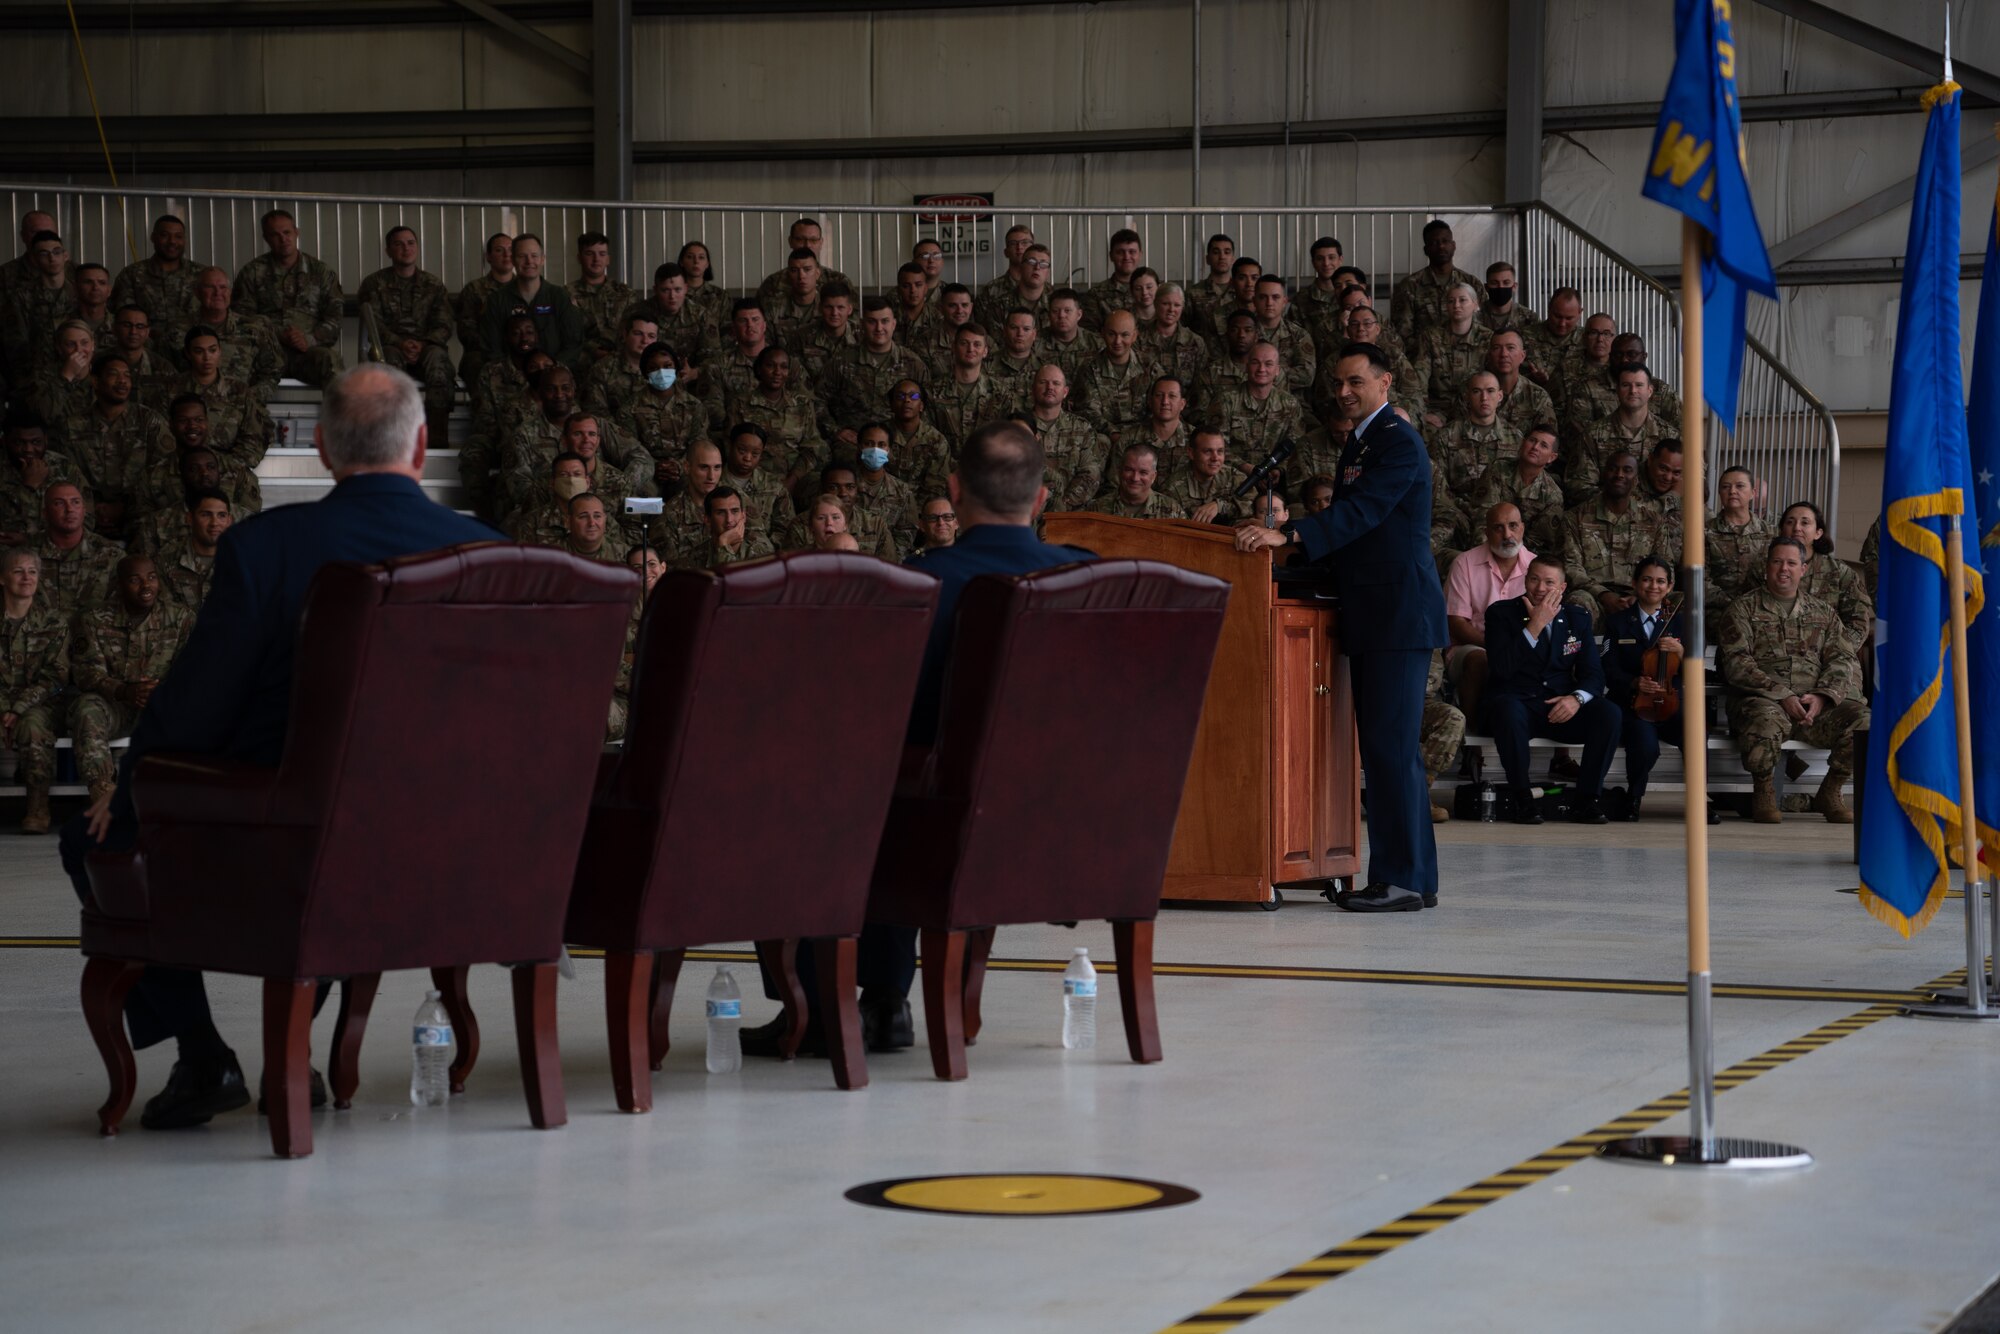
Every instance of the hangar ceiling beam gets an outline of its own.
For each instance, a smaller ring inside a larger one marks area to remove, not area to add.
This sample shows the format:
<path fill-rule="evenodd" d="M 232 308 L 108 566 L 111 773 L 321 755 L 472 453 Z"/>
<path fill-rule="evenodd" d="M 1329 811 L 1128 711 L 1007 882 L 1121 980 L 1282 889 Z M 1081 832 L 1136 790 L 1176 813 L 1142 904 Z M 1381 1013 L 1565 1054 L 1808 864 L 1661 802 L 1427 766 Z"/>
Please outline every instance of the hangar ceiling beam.
<path fill-rule="evenodd" d="M 592 64 L 590 59 L 484 0 L 450 0 L 455 4 L 535 51 L 568 67 L 588 80 L 591 76 Z"/>

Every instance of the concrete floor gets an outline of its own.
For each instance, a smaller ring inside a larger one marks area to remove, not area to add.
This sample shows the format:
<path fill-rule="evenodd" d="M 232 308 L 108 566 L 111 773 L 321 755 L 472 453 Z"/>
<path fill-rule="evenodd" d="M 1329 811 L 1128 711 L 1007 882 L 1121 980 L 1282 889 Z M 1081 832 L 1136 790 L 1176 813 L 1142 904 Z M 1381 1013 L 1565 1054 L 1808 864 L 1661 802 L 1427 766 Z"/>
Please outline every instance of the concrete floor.
<path fill-rule="evenodd" d="M 248 1331 L 600 1329 L 661 1316 L 684 1329 L 1023 1331 L 1202 1329 L 1194 1313 L 1683 1086 L 1684 1001 L 1673 995 L 1448 984 L 1467 975 L 1675 982 L 1685 973 L 1679 829 L 1663 809 L 1637 828 L 1442 828 L 1445 907 L 1422 914 L 1360 919 L 1298 895 L 1282 910 L 1168 910 L 1160 918 L 1158 959 L 1175 963 L 1420 971 L 1400 981 L 1162 975 L 1158 987 L 1166 1061 L 1147 1068 L 1126 1061 L 1109 978 L 1096 1052 L 1061 1051 L 1059 983 L 1049 972 L 994 971 L 967 1083 L 937 1083 L 921 1051 L 871 1058 L 872 1087 L 842 1095 L 819 1061 L 704 1073 L 698 996 L 714 965 L 689 962 L 652 1115 L 623 1117 L 613 1109 L 596 964 L 561 992 L 570 1125 L 544 1134 L 527 1127 L 501 970 L 474 973 L 486 1047 L 470 1091 L 444 1112 L 412 1112 L 400 1026 L 421 995 L 416 973 L 385 978 L 353 1111 L 317 1117 L 315 1156 L 293 1164 L 270 1159 L 264 1123 L 244 1111 L 194 1132 L 93 1136 L 103 1077 L 75 1006 L 75 951 L 20 941 L 75 933 L 51 842 L 0 838 L 1 1008 L 13 1076 L 0 1087 L 0 1285 L 12 1329 Z M 2000 1178 L 1986 1130 L 2000 1085 L 2000 1028 L 1890 1018 L 1722 1095 L 1724 1133 L 1792 1140 L 1818 1155 L 1813 1169 L 1752 1180 L 1578 1163 L 1247 1321 L 1266 1330 L 1893 1331 L 1939 1329 L 2000 1274 L 2000 1246 L 1984 1233 Z M 1714 832 L 1715 973 L 1719 983 L 1902 992 L 1963 962 L 1956 905 L 1907 943 L 1857 906 L 1847 832 L 1798 816 L 1774 831 L 1730 821 Z M 1103 1173 L 1169 1180 L 1202 1193 L 1186 1207 L 1116 1216 L 1048 1219 L 950 1218 L 863 1208 L 842 1198 L 847 1187 L 881 1178 L 982 1171 Z M 1718 1064 L 1742 1061 L 1864 1008 L 1867 997 L 1718 999 Z M 1078 943 L 1109 956 L 1106 928 L 1004 930 L 995 957 L 1054 961 Z M 223 977 L 212 984 L 220 1022 L 255 1077 L 256 984 Z M 163 1081 L 169 1056 L 141 1053 L 141 1097 Z"/>

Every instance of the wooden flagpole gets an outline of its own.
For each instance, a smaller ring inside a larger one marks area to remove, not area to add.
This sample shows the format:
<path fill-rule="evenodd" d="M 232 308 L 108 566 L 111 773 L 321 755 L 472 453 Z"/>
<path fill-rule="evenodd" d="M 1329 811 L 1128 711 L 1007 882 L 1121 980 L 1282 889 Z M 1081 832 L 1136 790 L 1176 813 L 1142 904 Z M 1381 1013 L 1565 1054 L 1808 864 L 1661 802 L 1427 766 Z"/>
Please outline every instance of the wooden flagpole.
<path fill-rule="evenodd" d="M 1704 444 L 1705 410 L 1703 359 L 1702 229 L 1693 219 L 1682 217 L 1682 405 L 1684 566 L 1691 649 L 1683 658 L 1682 750 L 1684 773 L 1688 964 L 1690 1136 L 1702 1157 L 1714 1157 L 1715 1146 L 1708 854 L 1706 811 L 1707 773 L 1705 541 L 1706 494 Z"/>

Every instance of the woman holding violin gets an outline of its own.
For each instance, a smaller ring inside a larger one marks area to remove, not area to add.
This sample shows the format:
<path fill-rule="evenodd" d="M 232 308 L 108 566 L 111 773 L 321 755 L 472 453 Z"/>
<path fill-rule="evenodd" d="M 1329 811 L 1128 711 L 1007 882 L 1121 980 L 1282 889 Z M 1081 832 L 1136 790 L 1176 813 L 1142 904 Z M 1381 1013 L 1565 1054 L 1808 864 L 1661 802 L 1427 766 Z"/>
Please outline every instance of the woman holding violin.
<path fill-rule="evenodd" d="M 1633 579 L 1634 603 L 1606 618 L 1603 629 L 1609 645 L 1602 659 L 1609 696 L 1623 711 L 1623 736 L 1630 801 L 1625 820 L 1637 821 L 1651 771 L 1656 764 L 1663 739 L 1679 747 L 1682 735 L 1680 687 L 1687 626 L 1680 595 L 1674 592 L 1674 568 L 1661 556 L 1647 555 L 1636 564 Z M 1717 820 L 1711 805 L 1708 816 L 1710 824 Z"/>

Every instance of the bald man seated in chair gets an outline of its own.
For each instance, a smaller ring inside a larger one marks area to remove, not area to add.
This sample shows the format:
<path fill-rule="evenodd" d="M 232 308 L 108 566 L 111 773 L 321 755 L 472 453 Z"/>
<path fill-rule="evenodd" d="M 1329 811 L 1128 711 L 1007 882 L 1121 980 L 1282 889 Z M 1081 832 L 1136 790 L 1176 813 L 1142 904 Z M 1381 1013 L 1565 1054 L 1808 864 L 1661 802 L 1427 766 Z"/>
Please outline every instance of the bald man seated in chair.
<path fill-rule="evenodd" d="M 139 827 L 130 791 L 138 762 L 155 751 L 211 754 L 274 768 L 282 761 L 290 710 L 295 647 L 306 591 L 321 566 L 330 562 L 373 563 L 468 542 L 501 540 L 500 533 L 431 500 L 420 487 L 428 439 L 422 389 L 403 372 L 371 363 L 333 379 L 325 393 L 314 445 L 337 484 L 322 501 L 270 509 L 232 526 L 217 547 L 211 589 L 189 638 L 137 722 L 112 795 L 62 827 L 61 859 L 82 902 L 90 902 L 85 860 L 90 851 L 131 849 Z M 194 1126 L 248 1103 L 249 1093 L 236 1057 L 213 1024 L 201 973 L 149 966 L 128 997 L 125 1015 L 135 1049 L 174 1038 L 180 1050 L 165 1090 L 147 1103 L 140 1121 L 148 1130 Z M 312 1104 L 322 1105 L 325 1094 L 315 1074 Z"/>

